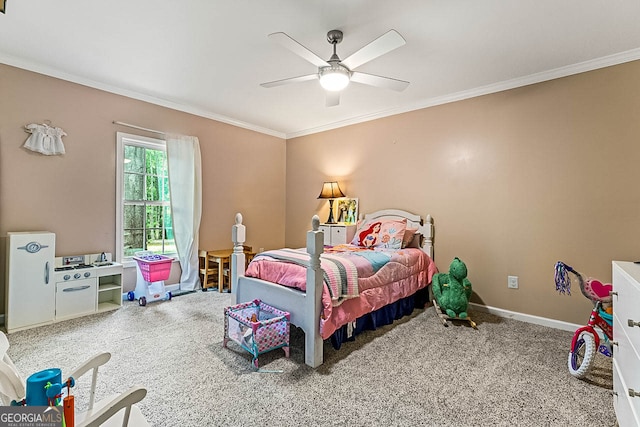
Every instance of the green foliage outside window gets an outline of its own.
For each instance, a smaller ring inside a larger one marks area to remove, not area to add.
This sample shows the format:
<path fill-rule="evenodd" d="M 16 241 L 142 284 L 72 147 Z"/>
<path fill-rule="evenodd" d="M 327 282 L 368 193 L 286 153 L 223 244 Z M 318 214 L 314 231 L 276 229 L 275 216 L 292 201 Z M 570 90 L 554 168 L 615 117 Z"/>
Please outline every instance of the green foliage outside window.
<path fill-rule="evenodd" d="M 160 254 L 176 252 L 172 223 L 166 154 L 164 151 L 132 145 L 124 145 L 124 237 L 124 256 L 134 256 L 135 252 L 145 250 Z"/>

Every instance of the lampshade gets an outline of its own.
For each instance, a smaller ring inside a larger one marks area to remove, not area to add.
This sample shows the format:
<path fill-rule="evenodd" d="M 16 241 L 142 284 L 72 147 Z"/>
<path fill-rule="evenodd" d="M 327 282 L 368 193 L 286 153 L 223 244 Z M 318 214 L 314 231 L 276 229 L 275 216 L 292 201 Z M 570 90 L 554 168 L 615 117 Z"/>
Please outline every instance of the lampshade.
<path fill-rule="evenodd" d="M 345 194 L 341 190 L 337 182 L 324 182 L 320 195 L 319 194 L 318 199 L 332 199 L 336 198 L 345 197 Z"/>
<path fill-rule="evenodd" d="M 319 76 L 320 83 L 323 88 L 328 91 L 339 91 L 345 88 L 349 84 L 350 78 L 350 72 L 344 67 L 336 64 L 331 66 L 320 69 Z"/>

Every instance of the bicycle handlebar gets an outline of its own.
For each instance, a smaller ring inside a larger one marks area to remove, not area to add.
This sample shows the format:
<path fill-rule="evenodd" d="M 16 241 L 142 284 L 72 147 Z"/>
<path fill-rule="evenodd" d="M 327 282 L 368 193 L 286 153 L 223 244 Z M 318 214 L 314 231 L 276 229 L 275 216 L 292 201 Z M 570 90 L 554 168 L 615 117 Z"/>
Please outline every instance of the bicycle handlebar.
<path fill-rule="evenodd" d="M 583 275 L 575 270 L 570 266 L 562 262 L 558 261 L 555 267 L 555 274 L 556 288 L 559 292 L 563 293 L 567 293 L 571 296 L 570 289 L 570 279 L 566 273 L 567 272 L 573 273 L 578 279 L 579 286 L 581 291 L 584 296 L 595 304 L 596 303 L 585 290 L 585 281 Z"/>

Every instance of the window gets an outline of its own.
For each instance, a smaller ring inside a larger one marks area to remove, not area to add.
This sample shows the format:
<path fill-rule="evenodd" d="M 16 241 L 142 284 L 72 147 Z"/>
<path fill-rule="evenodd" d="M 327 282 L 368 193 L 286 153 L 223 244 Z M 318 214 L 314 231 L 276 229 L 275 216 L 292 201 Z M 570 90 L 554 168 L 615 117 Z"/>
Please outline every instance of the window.
<path fill-rule="evenodd" d="M 176 250 L 173 232 L 165 141 L 118 132 L 117 137 L 118 154 L 117 165 L 117 229 L 116 242 L 119 255 L 116 259 L 122 260 L 133 255 L 139 251 L 151 251 L 158 254 L 175 254 Z"/>

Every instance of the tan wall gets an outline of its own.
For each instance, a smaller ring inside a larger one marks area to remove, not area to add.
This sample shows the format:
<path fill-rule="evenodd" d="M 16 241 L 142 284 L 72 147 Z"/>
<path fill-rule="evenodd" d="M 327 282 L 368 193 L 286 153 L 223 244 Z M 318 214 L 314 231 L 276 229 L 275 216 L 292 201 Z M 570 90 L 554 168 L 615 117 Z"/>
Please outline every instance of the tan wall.
<path fill-rule="evenodd" d="M 203 214 L 200 236 L 200 248 L 217 249 L 231 247 L 231 229 L 236 211 L 242 212 L 248 228 L 247 243 L 256 247 L 274 248 L 284 245 L 285 181 L 285 140 L 230 125 L 0 64 L 0 235 L 3 254 L 7 231 L 49 230 L 56 233 L 56 256 L 115 251 L 115 207 L 116 131 L 154 137 L 158 136 L 111 124 L 115 120 L 169 132 L 197 136 L 200 142 L 203 171 Z M 69 135 L 63 138 L 67 153 L 63 156 L 45 156 L 31 152 L 21 147 L 29 135 L 22 130 L 24 125 L 45 120 L 64 129 Z M 3 272 L 0 281 L 4 282 L 4 256 L 0 262 Z"/>
<path fill-rule="evenodd" d="M 554 263 L 561 259 L 583 273 L 610 282 L 612 260 L 640 260 L 640 160 L 640 61 L 547 82 L 288 140 L 287 145 L 287 246 L 302 246 L 312 215 L 319 212 L 322 222 L 326 219 L 329 203 L 316 199 L 323 181 L 336 178 L 347 195 L 360 198 L 360 212 L 396 207 L 424 215 L 431 214 L 436 224 L 435 251 L 438 268 L 445 271 L 454 255 L 466 262 L 475 293 L 474 300 L 498 308 L 576 323 L 586 322 L 591 305 L 575 285 L 572 297 L 557 295 L 553 281 Z M 507 275 L 519 276 L 519 290 L 507 289 Z"/>
<path fill-rule="evenodd" d="M 114 251 L 115 239 L 115 131 L 137 132 L 111 124 L 116 119 L 151 128 L 199 136 L 203 161 L 203 216 L 200 247 L 227 248 L 235 211 L 243 212 L 248 231 L 248 244 L 256 247 L 302 246 L 314 212 L 326 219 L 328 203 L 316 199 L 323 181 L 336 178 L 348 196 L 359 198 L 361 212 L 393 207 L 434 216 L 436 228 L 436 261 L 441 270 L 446 270 L 451 258 L 458 255 L 467 263 L 478 302 L 505 309 L 577 323 L 585 322 L 590 305 L 576 290 L 572 297 L 557 296 L 553 284 L 553 264 L 562 259 L 584 273 L 605 280 L 611 280 L 611 259 L 640 260 L 640 196 L 634 184 L 640 181 L 640 152 L 636 142 L 640 129 L 640 63 L 635 62 L 531 86 L 413 112 L 290 140 L 286 144 L 277 138 L 18 69 L 0 64 L 0 237 L 11 231 L 42 229 L 57 233 L 57 255 Z M 20 148 L 27 136 L 21 126 L 48 119 L 67 131 L 65 157 L 45 157 Z M 507 290 L 506 275 L 519 275 L 520 290 Z M 0 264 L 4 270 L 4 239 L 0 243 Z M 281 189 L 286 184 L 286 201 Z"/>

